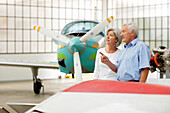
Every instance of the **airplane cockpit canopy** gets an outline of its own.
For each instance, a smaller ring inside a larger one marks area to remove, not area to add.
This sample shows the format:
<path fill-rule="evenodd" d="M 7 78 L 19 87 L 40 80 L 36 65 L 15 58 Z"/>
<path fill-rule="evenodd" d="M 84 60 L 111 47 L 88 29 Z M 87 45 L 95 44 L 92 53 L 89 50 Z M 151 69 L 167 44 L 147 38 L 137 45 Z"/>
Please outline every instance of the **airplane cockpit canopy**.
<path fill-rule="evenodd" d="M 85 34 L 99 23 L 95 21 L 75 21 L 73 22 L 72 22 L 66 25 L 63 29 L 61 33 L 63 35 L 65 35 L 71 38 L 76 36 L 79 37 L 83 36 Z M 103 38 L 105 35 L 105 31 L 103 29 L 103 31 L 99 33 Z"/>

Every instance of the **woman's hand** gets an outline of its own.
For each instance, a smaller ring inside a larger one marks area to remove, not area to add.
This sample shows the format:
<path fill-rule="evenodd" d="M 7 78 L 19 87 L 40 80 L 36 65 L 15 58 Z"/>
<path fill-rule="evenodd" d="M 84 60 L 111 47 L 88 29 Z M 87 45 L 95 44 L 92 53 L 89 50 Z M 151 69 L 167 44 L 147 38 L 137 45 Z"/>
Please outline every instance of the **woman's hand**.
<path fill-rule="evenodd" d="M 108 64 L 110 61 L 108 57 L 106 56 L 101 52 L 99 52 L 101 55 L 101 62 L 107 65 L 108 65 Z"/>

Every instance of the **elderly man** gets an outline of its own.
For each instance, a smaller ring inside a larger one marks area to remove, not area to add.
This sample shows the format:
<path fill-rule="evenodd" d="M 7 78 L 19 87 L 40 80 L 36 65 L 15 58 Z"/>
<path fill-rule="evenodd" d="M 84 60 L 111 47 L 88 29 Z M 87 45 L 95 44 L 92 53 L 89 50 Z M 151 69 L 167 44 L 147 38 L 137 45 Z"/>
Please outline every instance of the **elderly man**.
<path fill-rule="evenodd" d="M 102 62 L 109 66 L 112 71 L 117 72 L 117 80 L 122 81 L 128 81 L 141 82 L 145 82 L 147 78 L 149 70 L 150 64 L 149 65 L 150 59 L 150 51 L 149 46 L 148 46 L 144 43 L 140 41 L 139 42 L 138 33 L 138 26 L 134 23 L 130 23 L 128 24 L 124 24 L 122 27 L 121 31 L 122 41 L 126 43 L 124 46 L 124 48 L 120 53 L 117 60 L 116 64 L 114 64 L 111 62 L 110 62 L 109 58 L 102 53 L 99 54 L 103 55 L 101 57 L 101 62 Z"/>

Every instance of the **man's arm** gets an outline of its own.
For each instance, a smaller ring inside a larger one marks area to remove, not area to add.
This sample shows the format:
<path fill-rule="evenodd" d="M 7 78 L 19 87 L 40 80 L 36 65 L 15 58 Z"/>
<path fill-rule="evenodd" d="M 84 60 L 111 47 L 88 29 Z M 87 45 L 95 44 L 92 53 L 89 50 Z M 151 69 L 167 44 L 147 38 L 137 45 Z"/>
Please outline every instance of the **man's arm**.
<path fill-rule="evenodd" d="M 105 64 L 113 71 L 117 73 L 117 67 L 111 62 L 110 62 L 109 58 L 102 53 L 100 51 L 101 56 L 102 54 L 101 58 L 101 62 Z"/>
<path fill-rule="evenodd" d="M 143 68 L 141 74 L 141 76 L 139 82 L 145 83 L 147 79 L 149 71 L 149 68 Z"/>

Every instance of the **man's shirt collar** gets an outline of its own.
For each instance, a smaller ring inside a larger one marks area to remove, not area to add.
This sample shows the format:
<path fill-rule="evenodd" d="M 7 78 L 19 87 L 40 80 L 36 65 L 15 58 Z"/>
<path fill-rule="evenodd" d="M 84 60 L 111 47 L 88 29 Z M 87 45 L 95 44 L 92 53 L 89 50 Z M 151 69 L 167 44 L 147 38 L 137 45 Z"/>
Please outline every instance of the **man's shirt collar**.
<path fill-rule="evenodd" d="M 136 45 L 136 44 L 139 40 L 139 38 L 137 38 L 135 39 L 128 44 L 129 45 L 125 44 L 124 47 L 125 48 L 127 47 L 130 46 L 128 47 L 132 46 Z"/>

